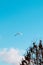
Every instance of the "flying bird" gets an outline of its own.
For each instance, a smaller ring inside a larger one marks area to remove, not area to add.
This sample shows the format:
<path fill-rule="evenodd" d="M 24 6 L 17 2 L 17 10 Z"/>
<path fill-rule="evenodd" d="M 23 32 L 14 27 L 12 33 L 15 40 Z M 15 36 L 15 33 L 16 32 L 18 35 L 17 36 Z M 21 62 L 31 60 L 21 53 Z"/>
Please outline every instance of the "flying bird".
<path fill-rule="evenodd" d="M 14 36 L 23 35 L 23 33 L 21 32 L 17 32 L 17 34 L 16 32 Z"/>

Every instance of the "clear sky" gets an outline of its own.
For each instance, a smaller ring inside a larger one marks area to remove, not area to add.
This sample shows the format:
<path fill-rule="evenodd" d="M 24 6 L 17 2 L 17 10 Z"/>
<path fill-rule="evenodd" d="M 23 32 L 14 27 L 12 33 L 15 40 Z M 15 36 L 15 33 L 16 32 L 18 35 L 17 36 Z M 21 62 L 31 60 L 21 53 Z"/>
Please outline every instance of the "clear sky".
<path fill-rule="evenodd" d="M 37 41 L 36 42 L 40 40 L 41 38 L 43 42 L 43 0 L 0 0 L 0 48 L 13 48 L 11 47 L 21 49 L 25 49 L 31 45 L 33 41 Z M 22 37 L 21 35 L 15 37 L 14 34 L 18 32 L 22 32 L 23 33 Z M 0 63 L 0 65 L 4 65 L 6 64 Z M 8 65 L 7 63 L 6 65 Z"/>

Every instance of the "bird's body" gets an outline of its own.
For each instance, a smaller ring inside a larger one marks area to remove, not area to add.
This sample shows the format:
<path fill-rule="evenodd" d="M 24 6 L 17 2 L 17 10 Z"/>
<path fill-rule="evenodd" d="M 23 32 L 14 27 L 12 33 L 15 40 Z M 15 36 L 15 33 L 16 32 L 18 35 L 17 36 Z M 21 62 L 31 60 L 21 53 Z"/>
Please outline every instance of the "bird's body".
<path fill-rule="evenodd" d="M 13 36 L 23 35 L 23 33 L 22 32 L 18 32 Z"/>

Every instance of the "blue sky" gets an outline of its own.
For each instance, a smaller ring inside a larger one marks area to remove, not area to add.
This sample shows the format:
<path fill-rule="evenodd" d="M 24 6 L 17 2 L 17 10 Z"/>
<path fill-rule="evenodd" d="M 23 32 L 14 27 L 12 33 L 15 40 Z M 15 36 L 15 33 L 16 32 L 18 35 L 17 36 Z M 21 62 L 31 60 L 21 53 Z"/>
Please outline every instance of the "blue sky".
<path fill-rule="evenodd" d="M 36 41 L 39 41 L 41 38 L 43 42 L 43 0 L 0 0 L 0 48 L 10 48 L 14 47 L 12 48 L 24 49 L 24 51 L 27 47 L 31 46 L 32 42 L 34 41 L 38 42 Z M 24 34 L 21 36 L 22 35 L 18 36 L 15 37 L 14 34 L 18 32 L 22 32 Z M 0 63 L 2 65 L 4 64 L 2 62 L 2 64 Z M 8 65 L 7 63 L 6 65 Z"/>

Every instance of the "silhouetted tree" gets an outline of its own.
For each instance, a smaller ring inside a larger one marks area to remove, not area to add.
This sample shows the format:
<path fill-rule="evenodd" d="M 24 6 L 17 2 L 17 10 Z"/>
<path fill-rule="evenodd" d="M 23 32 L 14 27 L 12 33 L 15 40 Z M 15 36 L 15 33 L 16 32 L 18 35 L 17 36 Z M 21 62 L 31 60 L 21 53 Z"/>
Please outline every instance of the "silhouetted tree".
<path fill-rule="evenodd" d="M 25 56 L 24 55 L 25 60 L 22 59 L 21 64 L 19 65 L 31 65 L 32 62 L 32 65 L 43 65 L 43 49 L 42 40 L 40 40 L 39 43 L 39 45 L 36 45 L 35 41 L 33 44 L 33 47 L 31 47 L 27 50 L 29 51 L 25 51 L 27 52 Z"/>

